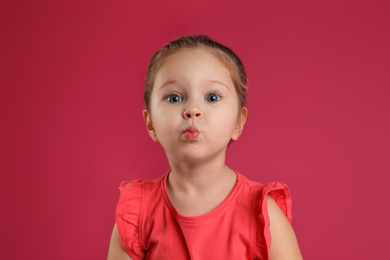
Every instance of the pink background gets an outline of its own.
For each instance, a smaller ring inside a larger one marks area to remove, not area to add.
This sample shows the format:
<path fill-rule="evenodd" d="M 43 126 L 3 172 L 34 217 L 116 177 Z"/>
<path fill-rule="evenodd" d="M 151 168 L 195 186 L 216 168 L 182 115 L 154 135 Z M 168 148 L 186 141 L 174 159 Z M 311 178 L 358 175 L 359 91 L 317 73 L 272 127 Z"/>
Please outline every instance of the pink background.
<path fill-rule="evenodd" d="M 390 30 L 388 1 L 245 1 L 240 2 L 212 1 L 48 1 L 3 1 L 1 5 L 1 87 L 0 91 L 1 117 L 1 259 L 106 259 L 119 193 L 118 186 L 122 180 L 157 178 L 169 169 L 162 149 L 150 140 L 142 120 L 143 100 L 143 84 L 149 60 L 153 53 L 169 41 L 186 34 L 206 34 L 232 48 L 242 59 L 247 69 L 250 87 L 248 101 L 250 116 L 243 135 L 228 151 L 228 164 L 254 180 L 264 183 L 277 180 L 289 184 L 293 199 L 293 224 L 304 259 L 389 259 L 389 156 Z"/>

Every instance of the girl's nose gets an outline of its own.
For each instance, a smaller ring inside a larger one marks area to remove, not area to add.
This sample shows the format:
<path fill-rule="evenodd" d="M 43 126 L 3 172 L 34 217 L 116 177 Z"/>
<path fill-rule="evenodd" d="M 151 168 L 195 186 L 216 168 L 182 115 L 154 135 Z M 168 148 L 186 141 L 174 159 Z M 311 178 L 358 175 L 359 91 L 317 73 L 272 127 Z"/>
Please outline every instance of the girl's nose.
<path fill-rule="evenodd" d="M 190 118 L 195 119 L 195 118 L 197 119 L 201 119 L 203 115 L 201 111 L 199 110 L 201 109 L 195 108 L 190 108 L 186 109 L 183 113 L 183 118 L 186 119 L 192 119 Z"/>

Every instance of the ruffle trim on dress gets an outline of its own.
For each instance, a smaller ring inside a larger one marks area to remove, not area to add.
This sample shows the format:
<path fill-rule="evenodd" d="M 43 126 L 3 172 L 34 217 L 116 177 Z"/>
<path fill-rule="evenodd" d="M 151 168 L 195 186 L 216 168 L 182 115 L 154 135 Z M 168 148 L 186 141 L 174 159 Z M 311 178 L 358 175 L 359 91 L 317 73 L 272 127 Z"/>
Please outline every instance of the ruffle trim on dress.
<path fill-rule="evenodd" d="M 139 218 L 141 209 L 142 197 L 142 180 L 136 180 L 130 181 L 122 182 L 119 188 L 120 190 L 120 196 L 116 211 L 116 221 L 119 234 L 123 247 L 132 259 L 136 260 L 140 259 L 144 259 L 145 255 L 144 250 L 143 251 L 140 244 L 139 233 Z"/>
<path fill-rule="evenodd" d="M 273 182 L 265 185 L 262 190 L 259 203 L 258 216 L 257 236 L 256 243 L 256 259 L 261 259 L 268 260 L 271 245 L 270 222 L 268 211 L 267 195 L 269 194 L 275 201 L 280 208 L 286 216 L 289 222 L 292 223 L 292 217 L 291 210 L 292 202 L 290 193 L 287 185 L 277 182 Z"/>

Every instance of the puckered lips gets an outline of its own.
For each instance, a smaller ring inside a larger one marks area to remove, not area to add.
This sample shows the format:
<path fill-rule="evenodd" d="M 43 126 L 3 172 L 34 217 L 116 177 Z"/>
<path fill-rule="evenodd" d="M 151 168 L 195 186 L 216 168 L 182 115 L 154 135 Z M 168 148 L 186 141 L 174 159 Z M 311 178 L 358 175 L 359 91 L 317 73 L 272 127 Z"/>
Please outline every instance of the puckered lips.
<path fill-rule="evenodd" d="M 198 137 L 199 133 L 199 131 L 195 126 L 191 126 L 189 127 L 183 131 L 183 134 L 186 140 L 194 140 Z"/>

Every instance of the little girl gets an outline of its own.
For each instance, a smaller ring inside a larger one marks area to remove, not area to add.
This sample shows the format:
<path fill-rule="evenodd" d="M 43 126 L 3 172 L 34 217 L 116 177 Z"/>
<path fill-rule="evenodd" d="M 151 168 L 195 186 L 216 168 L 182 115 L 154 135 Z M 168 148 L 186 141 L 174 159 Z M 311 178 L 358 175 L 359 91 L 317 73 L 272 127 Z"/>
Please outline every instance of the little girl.
<path fill-rule="evenodd" d="M 147 129 L 152 139 L 161 144 L 165 151 L 171 169 L 156 181 L 135 181 L 123 182 L 120 187 L 121 195 L 117 206 L 116 219 L 111 239 L 108 259 L 148 259 L 171 260 L 192 259 L 196 260 L 243 259 L 302 259 L 296 238 L 291 225 L 291 200 L 289 191 L 286 185 L 276 182 L 264 185 L 247 179 L 244 175 L 229 168 L 225 163 L 226 151 L 230 142 L 237 140 L 242 132 L 247 118 L 246 97 L 246 74 L 243 64 L 233 51 L 205 36 L 190 36 L 181 38 L 170 43 L 154 55 L 150 64 L 146 81 L 144 94 L 146 109 L 143 114 Z"/>

